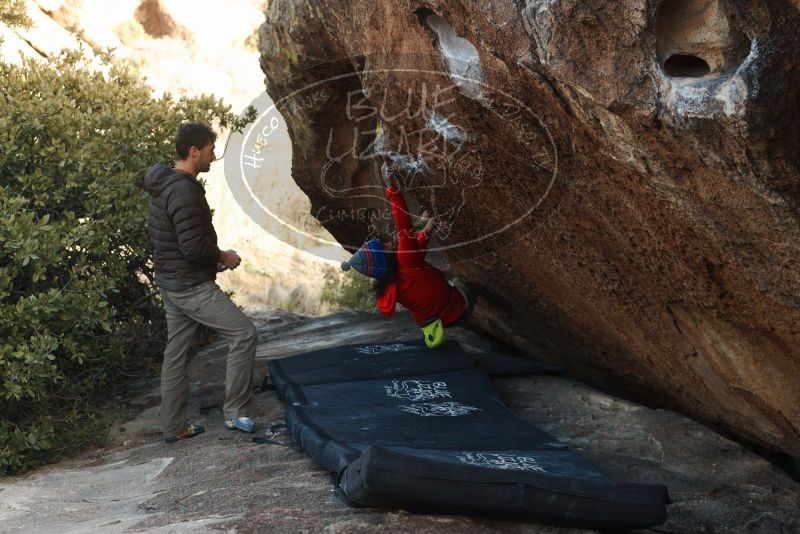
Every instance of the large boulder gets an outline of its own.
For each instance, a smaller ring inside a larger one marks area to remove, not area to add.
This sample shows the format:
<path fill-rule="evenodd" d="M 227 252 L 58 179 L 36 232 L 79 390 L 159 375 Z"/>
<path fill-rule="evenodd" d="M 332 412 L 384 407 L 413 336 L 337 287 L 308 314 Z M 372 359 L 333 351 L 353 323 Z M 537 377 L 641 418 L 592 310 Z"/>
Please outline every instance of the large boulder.
<path fill-rule="evenodd" d="M 375 152 L 393 158 L 413 207 L 426 206 L 441 218 L 431 261 L 476 281 L 485 290 L 474 320 L 480 328 L 524 350 L 556 359 L 586 380 L 724 427 L 741 437 L 800 459 L 800 218 L 800 150 L 800 67 L 800 8 L 794 0 L 425 0 L 271 1 L 259 38 L 267 89 L 286 122 L 294 144 L 292 176 L 312 201 L 312 211 L 340 243 L 353 247 L 369 233 L 389 230 Z"/>

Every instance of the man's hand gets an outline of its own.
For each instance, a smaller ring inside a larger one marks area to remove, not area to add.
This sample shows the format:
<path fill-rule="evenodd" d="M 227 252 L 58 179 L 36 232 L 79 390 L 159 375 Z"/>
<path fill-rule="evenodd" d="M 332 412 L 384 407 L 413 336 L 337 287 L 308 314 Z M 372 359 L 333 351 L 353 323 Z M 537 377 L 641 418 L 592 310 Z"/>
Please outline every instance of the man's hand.
<path fill-rule="evenodd" d="M 241 263 L 241 259 L 235 251 L 231 250 L 221 251 L 218 262 L 228 269 L 236 269 L 239 265 Z"/>
<path fill-rule="evenodd" d="M 388 163 L 384 161 L 381 167 L 381 173 L 384 183 L 387 188 L 392 188 L 399 189 L 399 184 L 394 174 L 389 167 Z"/>

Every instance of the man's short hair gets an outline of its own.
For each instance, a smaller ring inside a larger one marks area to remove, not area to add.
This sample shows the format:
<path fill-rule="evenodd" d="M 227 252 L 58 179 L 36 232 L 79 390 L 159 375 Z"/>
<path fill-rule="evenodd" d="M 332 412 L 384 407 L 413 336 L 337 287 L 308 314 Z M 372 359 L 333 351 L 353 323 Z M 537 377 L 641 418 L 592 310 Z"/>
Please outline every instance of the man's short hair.
<path fill-rule="evenodd" d="M 193 122 L 189 123 L 182 123 L 177 129 L 175 141 L 177 155 L 180 160 L 185 160 L 189 157 L 190 148 L 194 146 L 201 149 L 210 143 L 216 141 L 217 135 L 207 124 L 199 122 Z"/>

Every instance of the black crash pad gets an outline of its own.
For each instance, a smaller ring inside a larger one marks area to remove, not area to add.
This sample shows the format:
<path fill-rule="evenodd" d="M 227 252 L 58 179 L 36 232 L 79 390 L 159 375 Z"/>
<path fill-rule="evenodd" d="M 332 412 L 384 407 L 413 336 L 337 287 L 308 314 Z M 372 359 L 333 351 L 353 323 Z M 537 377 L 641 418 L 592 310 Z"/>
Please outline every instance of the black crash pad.
<path fill-rule="evenodd" d="M 529 374 L 564 374 L 564 369 L 553 364 L 496 353 L 467 354 L 456 342 L 450 341 L 434 350 L 427 349 L 422 340 L 392 343 L 370 344 L 356 344 L 329 348 L 298 355 L 288 358 L 272 360 L 269 365 L 269 376 L 280 398 L 284 399 L 284 392 L 290 376 L 293 384 L 306 385 L 418 375 L 479 367 L 491 376 L 517 376 Z"/>
<path fill-rule="evenodd" d="M 271 361 L 269 367 L 279 395 L 287 402 L 286 423 L 293 438 L 320 467 L 337 474 L 337 486 L 344 499 L 352 505 L 397 508 L 426 512 L 474 514 L 534 520 L 545 523 L 587 528 L 624 529 L 654 527 L 666 519 L 667 489 L 661 485 L 615 483 L 554 437 L 521 419 L 507 407 L 492 385 L 487 372 L 455 343 L 449 343 L 439 350 L 428 350 L 421 342 L 371 345 L 352 345 Z M 532 371 L 537 363 L 519 359 L 520 370 L 514 370 L 514 357 L 497 366 L 505 375 Z M 543 372 L 552 373 L 554 368 L 543 364 Z"/>

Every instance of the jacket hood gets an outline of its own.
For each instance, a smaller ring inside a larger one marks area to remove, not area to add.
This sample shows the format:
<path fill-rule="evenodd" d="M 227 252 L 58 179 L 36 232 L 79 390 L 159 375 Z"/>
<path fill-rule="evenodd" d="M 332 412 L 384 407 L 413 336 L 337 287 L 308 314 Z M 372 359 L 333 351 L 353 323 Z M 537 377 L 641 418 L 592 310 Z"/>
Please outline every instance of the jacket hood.
<path fill-rule="evenodd" d="M 147 172 L 144 178 L 144 185 L 149 194 L 154 197 L 158 197 L 164 190 L 168 186 L 176 181 L 191 177 L 166 165 L 159 163 L 150 168 Z"/>

